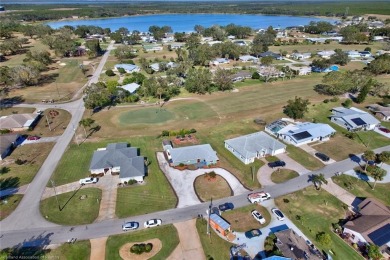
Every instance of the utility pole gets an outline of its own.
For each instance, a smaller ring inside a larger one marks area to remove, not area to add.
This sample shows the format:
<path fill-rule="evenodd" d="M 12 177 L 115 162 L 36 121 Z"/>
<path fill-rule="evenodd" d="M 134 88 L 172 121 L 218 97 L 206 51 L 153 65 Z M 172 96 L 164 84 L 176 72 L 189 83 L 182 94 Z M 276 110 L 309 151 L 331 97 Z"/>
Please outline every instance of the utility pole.
<path fill-rule="evenodd" d="M 210 234 L 210 218 L 212 206 L 212 197 L 211 200 L 209 207 L 208 216 L 207 231 L 207 236 L 208 234 L 210 238 L 211 237 Z"/>
<path fill-rule="evenodd" d="M 53 188 L 54 190 L 55 196 L 58 206 L 59 210 L 62 211 L 61 208 L 60 203 L 59 203 L 55 187 L 55 184 L 53 180 L 50 180 Z"/>
<path fill-rule="evenodd" d="M 74 125 L 75 124 L 72 124 L 75 138 L 77 144 L 79 147 L 79 143 L 76 135 L 76 129 Z"/>
<path fill-rule="evenodd" d="M 49 120 L 48 119 L 47 115 L 45 115 L 48 126 L 50 131 L 52 131 Z"/>

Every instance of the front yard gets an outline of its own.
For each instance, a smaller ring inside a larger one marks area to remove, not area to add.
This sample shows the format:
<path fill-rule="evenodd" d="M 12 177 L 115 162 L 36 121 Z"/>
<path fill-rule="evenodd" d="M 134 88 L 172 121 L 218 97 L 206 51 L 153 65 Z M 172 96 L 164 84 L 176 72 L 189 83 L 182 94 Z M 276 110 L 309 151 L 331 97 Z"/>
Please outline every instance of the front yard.
<path fill-rule="evenodd" d="M 231 230 L 239 232 L 244 232 L 248 231 L 252 229 L 257 229 L 266 227 L 270 222 L 271 216 L 268 210 L 264 207 L 258 204 L 252 204 L 247 206 L 235 209 L 232 211 L 223 212 L 222 217 L 225 219 L 231 224 Z M 251 213 L 252 210 L 256 210 L 265 218 L 266 222 L 265 224 L 261 224 L 255 220 Z"/>
<path fill-rule="evenodd" d="M 15 210 L 22 199 L 23 197 L 23 195 L 17 194 L 13 194 L 13 195 L 2 197 L 1 196 L 0 203 L 0 221 L 4 219 L 14 211 L 12 210 Z"/>
<path fill-rule="evenodd" d="M 210 201 L 211 198 L 216 199 L 232 196 L 233 192 L 230 187 L 226 180 L 222 177 L 218 175 L 214 176 L 216 177 L 214 178 L 204 175 L 200 175 L 202 176 L 197 177 L 194 182 L 195 191 L 200 200 L 204 202 L 205 201 Z"/>

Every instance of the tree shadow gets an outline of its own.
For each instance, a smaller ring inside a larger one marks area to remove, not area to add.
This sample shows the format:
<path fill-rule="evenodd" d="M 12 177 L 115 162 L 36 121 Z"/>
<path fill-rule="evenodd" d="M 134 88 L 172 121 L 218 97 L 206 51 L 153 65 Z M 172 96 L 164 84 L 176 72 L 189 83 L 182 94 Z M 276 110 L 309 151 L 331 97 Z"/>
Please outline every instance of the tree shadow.
<path fill-rule="evenodd" d="M 350 157 L 351 161 L 355 162 L 360 166 L 361 166 L 360 164 L 362 161 L 360 157 L 354 154 L 349 154 L 349 159 Z"/>
<path fill-rule="evenodd" d="M 45 249 L 46 246 L 50 245 L 51 242 L 50 237 L 55 233 L 49 233 L 45 234 L 43 233 L 35 237 L 34 236 L 10 248 L 6 248 L 2 251 L 7 254 L 7 259 L 39 259 L 43 258 L 46 253 L 50 252 L 50 249 Z"/>
<path fill-rule="evenodd" d="M 69 198 L 65 203 L 63 206 L 59 205 L 59 210 L 62 211 L 71 200 L 78 192 L 81 188 L 83 186 L 79 185 L 81 186 L 76 190 L 74 192 L 70 198 L 69 196 Z"/>
<path fill-rule="evenodd" d="M 15 188 L 19 187 L 20 181 L 19 177 L 8 177 L 8 178 L 0 180 L 0 189 L 2 190 Z"/>
<path fill-rule="evenodd" d="M 59 73 L 52 73 L 50 74 L 42 75 L 42 77 L 40 79 L 39 83 L 40 85 L 53 83 L 59 75 Z"/>
<path fill-rule="evenodd" d="M 96 126 L 90 129 L 89 134 L 88 132 L 87 138 L 91 136 L 95 133 L 99 131 L 101 128 L 101 126 L 99 125 Z"/>
<path fill-rule="evenodd" d="M 7 97 L 1 100 L 0 103 L 0 108 L 6 108 L 13 107 L 15 105 L 23 103 L 25 101 L 23 97 L 20 94 L 19 96 Z"/>

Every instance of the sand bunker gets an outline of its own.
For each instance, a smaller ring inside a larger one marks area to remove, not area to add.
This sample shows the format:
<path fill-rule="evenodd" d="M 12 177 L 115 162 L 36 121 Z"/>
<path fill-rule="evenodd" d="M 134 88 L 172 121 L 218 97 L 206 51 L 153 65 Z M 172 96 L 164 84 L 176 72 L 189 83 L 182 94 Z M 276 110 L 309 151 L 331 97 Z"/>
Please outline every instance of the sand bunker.
<path fill-rule="evenodd" d="M 155 255 L 160 251 L 162 247 L 162 242 L 158 239 L 152 239 L 147 241 L 139 242 L 127 243 L 120 248 L 119 253 L 122 259 L 127 260 L 140 260 L 149 259 Z M 130 252 L 130 248 L 135 244 L 141 244 L 139 243 L 143 243 L 145 244 L 150 243 L 154 244 L 152 250 L 148 253 L 144 253 L 140 255 L 134 254 Z"/>

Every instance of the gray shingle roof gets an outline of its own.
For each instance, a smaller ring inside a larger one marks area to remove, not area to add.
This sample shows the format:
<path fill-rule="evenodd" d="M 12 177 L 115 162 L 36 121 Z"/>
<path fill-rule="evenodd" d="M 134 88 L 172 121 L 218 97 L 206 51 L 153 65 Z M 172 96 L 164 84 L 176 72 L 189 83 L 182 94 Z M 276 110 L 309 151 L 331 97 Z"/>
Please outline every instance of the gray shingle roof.
<path fill-rule="evenodd" d="M 96 170 L 100 169 L 116 167 L 120 167 L 120 178 L 132 177 L 143 176 L 145 175 L 145 170 L 144 157 L 138 155 L 138 148 L 131 147 L 127 147 L 127 143 L 116 143 L 112 144 L 108 144 L 106 150 L 99 150 L 94 152 L 90 165 L 90 170 Z"/>
<path fill-rule="evenodd" d="M 39 114 L 34 113 L 31 113 L 27 114 L 14 114 L 6 116 L 0 117 L 0 129 L 9 129 L 16 128 L 29 127 L 36 119 L 39 115 Z"/>
<path fill-rule="evenodd" d="M 173 164 L 174 163 L 179 163 L 198 159 L 208 161 L 215 161 L 219 160 L 219 159 L 216 154 L 216 153 L 209 144 L 201 144 L 203 145 L 198 145 L 182 147 L 170 149 L 169 151 L 171 155 Z"/>
<path fill-rule="evenodd" d="M 260 131 L 260 132 L 253 133 L 248 135 L 238 137 L 231 139 L 225 140 L 225 144 L 226 143 L 239 153 L 246 158 L 251 158 L 256 157 L 257 153 L 263 150 L 276 150 L 281 149 L 287 146 L 278 141 L 264 132 Z"/>
<path fill-rule="evenodd" d="M 355 123 L 357 122 L 354 122 L 356 118 L 360 118 L 362 121 L 368 125 L 373 125 L 381 123 L 375 117 L 368 113 L 359 109 L 353 107 L 349 109 L 347 108 L 341 107 L 337 107 L 332 109 L 333 115 L 330 117 L 334 117 L 342 119 L 351 127 L 354 128 L 359 127 L 361 126 Z"/>
<path fill-rule="evenodd" d="M 4 153 L 17 139 L 20 136 L 17 134 L 2 134 L 4 135 L 0 135 L 0 155 Z"/>

